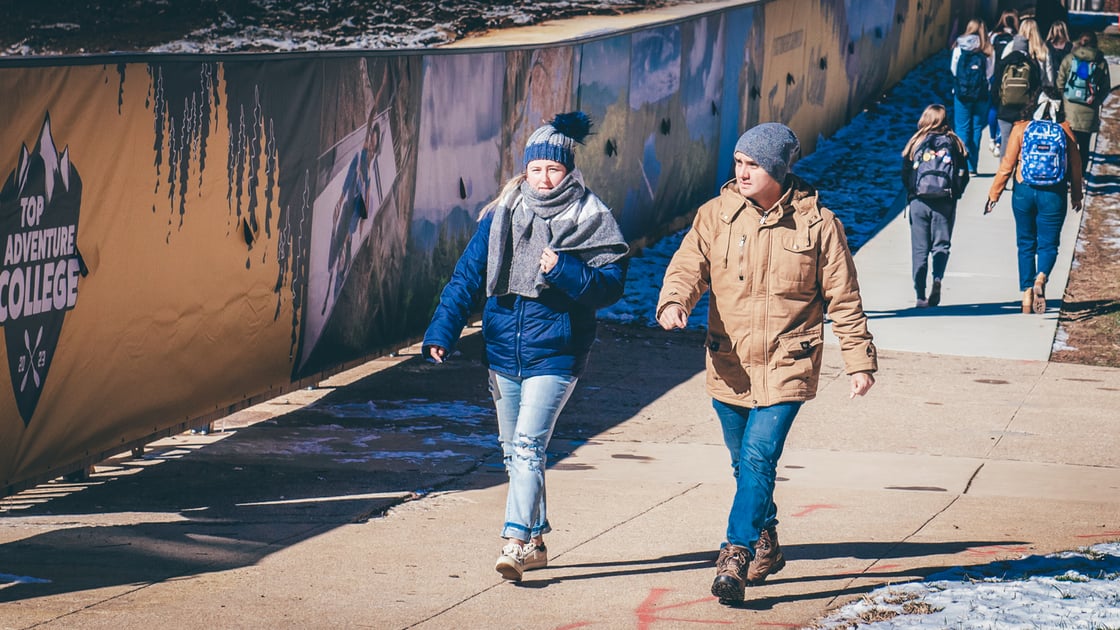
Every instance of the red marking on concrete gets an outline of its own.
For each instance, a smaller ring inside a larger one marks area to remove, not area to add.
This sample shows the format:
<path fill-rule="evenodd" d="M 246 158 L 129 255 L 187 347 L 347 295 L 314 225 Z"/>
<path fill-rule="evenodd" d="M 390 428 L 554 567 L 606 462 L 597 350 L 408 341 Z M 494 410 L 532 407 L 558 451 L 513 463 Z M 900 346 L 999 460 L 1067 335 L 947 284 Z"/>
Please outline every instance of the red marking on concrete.
<path fill-rule="evenodd" d="M 800 512 L 792 514 L 793 517 L 800 517 L 805 516 L 822 509 L 838 509 L 838 506 L 827 504 L 809 504 L 811 505 L 801 506 L 804 509 Z"/>
<path fill-rule="evenodd" d="M 651 589 L 650 593 L 635 611 L 638 618 L 638 630 L 648 630 L 655 622 L 690 623 L 721 625 L 730 625 L 732 621 L 714 620 L 686 619 L 669 617 L 659 617 L 660 612 L 692 605 L 711 602 L 717 599 L 713 597 L 708 597 L 675 604 L 663 605 L 657 605 L 665 594 L 669 593 L 672 589 Z"/>
<path fill-rule="evenodd" d="M 1096 534 L 1092 534 L 1076 535 L 1075 538 L 1108 538 L 1120 536 L 1120 531 L 1108 531 Z"/>
<path fill-rule="evenodd" d="M 1001 553 L 1023 553 L 1029 551 L 1029 548 L 1025 546 L 1007 546 L 996 545 L 985 547 L 972 547 L 965 549 L 966 554 L 980 556 L 995 556 Z"/>

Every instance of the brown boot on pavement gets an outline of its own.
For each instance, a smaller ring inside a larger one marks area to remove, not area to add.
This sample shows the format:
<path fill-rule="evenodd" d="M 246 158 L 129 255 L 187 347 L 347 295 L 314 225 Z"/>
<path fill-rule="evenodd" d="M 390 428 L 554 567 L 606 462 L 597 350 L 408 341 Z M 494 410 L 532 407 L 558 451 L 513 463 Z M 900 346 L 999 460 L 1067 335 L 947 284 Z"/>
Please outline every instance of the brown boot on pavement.
<path fill-rule="evenodd" d="M 720 603 L 733 603 L 743 601 L 745 592 L 745 578 L 748 566 L 751 560 L 749 550 L 745 547 L 727 544 L 721 548 L 716 564 L 717 574 L 711 588 L 712 594 L 719 598 Z"/>
<path fill-rule="evenodd" d="M 761 531 L 759 539 L 755 545 L 755 555 L 749 566 L 746 576 L 747 585 L 757 585 L 762 583 L 768 575 L 779 572 L 785 566 L 786 562 L 780 547 L 775 526 Z"/>

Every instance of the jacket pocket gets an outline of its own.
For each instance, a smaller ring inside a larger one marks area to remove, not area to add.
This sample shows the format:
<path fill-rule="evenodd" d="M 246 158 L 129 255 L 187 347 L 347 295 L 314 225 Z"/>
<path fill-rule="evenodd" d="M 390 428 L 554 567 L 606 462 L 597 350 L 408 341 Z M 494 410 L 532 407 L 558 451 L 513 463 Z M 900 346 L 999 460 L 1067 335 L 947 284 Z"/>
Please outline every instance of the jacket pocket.
<path fill-rule="evenodd" d="M 750 391 L 750 379 L 730 338 L 725 335 L 709 334 L 707 341 L 707 382 L 708 386 L 718 391 L 729 390 L 736 394 L 744 394 Z"/>
<path fill-rule="evenodd" d="M 808 386 L 815 381 L 814 376 L 821 359 L 823 343 L 823 333 L 814 331 L 808 332 L 803 331 L 779 336 L 778 341 L 779 346 L 774 358 L 772 372 L 776 383 L 781 388 Z"/>
<path fill-rule="evenodd" d="M 789 234 L 782 237 L 774 265 L 774 270 L 783 287 L 777 287 L 779 291 L 785 290 L 795 293 L 806 291 L 815 291 L 817 278 L 816 259 L 817 250 L 810 242 L 807 234 Z"/>
<path fill-rule="evenodd" d="M 792 360 L 796 360 L 810 358 L 815 351 L 823 344 L 823 334 L 816 332 L 798 332 L 779 336 L 778 341 L 785 354 Z"/>

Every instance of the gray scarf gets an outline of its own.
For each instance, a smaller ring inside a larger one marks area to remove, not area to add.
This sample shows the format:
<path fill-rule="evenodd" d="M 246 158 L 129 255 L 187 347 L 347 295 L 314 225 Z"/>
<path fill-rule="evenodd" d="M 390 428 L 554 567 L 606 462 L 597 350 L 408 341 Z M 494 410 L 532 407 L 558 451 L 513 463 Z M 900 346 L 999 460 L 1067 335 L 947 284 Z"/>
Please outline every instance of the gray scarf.
<path fill-rule="evenodd" d="M 499 202 L 495 208 L 489 235 L 487 269 L 487 297 L 514 294 L 535 298 L 547 284 L 540 270 L 540 258 L 546 247 L 575 256 L 590 267 L 598 267 L 611 263 L 626 255 L 628 247 L 610 210 L 597 196 L 587 190 L 580 172 L 574 169 L 551 191 L 539 193 L 524 183 Z"/>

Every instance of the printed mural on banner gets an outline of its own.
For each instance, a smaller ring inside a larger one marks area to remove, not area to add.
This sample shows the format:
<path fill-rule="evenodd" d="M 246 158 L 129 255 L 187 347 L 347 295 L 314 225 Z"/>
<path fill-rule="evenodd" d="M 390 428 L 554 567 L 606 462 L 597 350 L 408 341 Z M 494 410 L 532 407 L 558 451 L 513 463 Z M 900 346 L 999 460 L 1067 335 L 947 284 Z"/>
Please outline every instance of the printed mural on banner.
<path fill-rule="evenodd" d="M 394 143 L 389 118 L 390 110 L 371 111 L 368 122 L 328 149 L 319 159 L 320 179 L 327 183 L 314 201 L 310 274 L 315 281 L 311 285 L 302 361 L 306 361 L 314 349 L 344 285 L 357 253 L 372 233 L 378 217 L 390 200 L 397 178 Z"/>
<path fill-rule="evenodd" d="M 0 192 L 0 236 L 4 247 L 3 260 L 0 266 L 0 324 L 4 329 L 9 371 L 17 405 L 25 425 L 29 425 L 44 387 L 66 313 L 76 305 L 81 267 L 76 242 L 82 190 L 81 180 L 70 159 L 68 146 L 60 155 L 52 138 L 49 113 L 45 117 L 35 149 L 29 152 L 25 143 L 21 148 L 17 167 L 7 178 Z"/>

